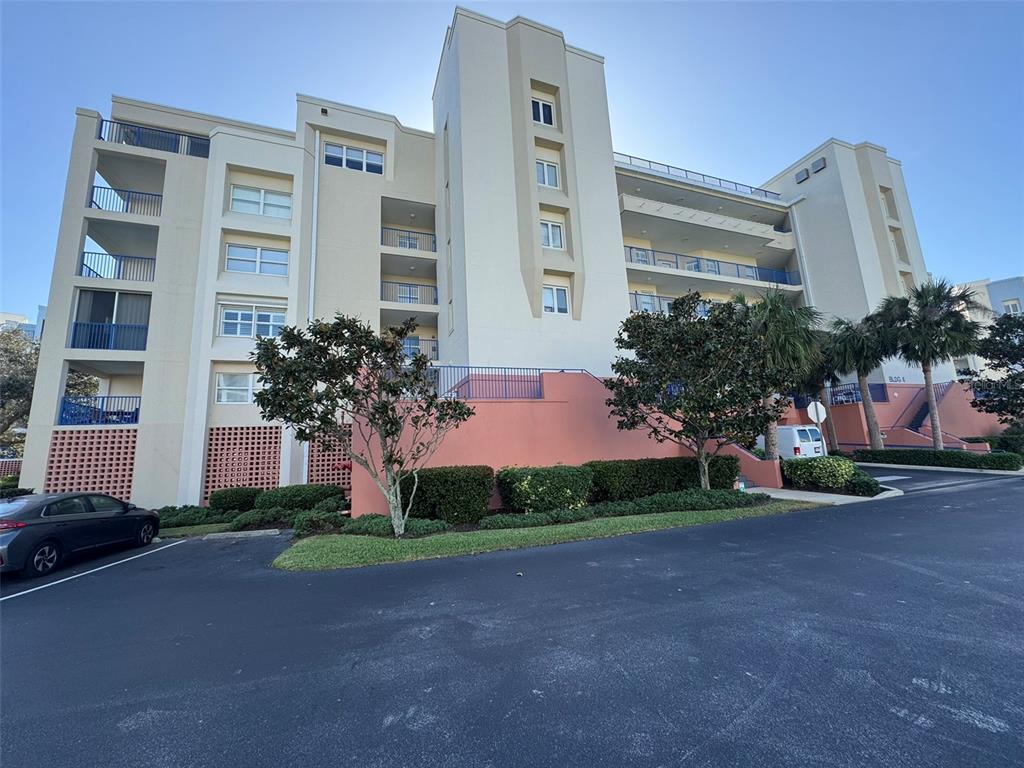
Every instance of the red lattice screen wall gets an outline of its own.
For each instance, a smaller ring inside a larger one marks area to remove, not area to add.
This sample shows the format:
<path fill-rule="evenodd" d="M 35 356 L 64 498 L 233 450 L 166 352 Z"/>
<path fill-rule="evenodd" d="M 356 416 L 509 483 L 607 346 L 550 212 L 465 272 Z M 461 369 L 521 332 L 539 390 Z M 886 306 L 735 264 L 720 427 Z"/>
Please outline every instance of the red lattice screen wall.
<path fill-rule="evenodd" d="M 96 429 L 55 430 L 52 434 L 46 472 L 42 491 L 49 492 L 91 491 L 109 494 L 124 501 L 129 501 L 131 496 L 137 429 L 104 428 Z"/>
<path fill-rule="evenodd" d="M 0 459 L 0 477 L 5 477 L 15 475 L 20 475 L 22 464 L 22 459 Z"/>
<path fill-rule="evenodd" d="M 341 466 L 349 457 L 349 452 L 347 448 L 333 449 L 325 449 L 315 442 L 311 442 L 309 447 L 308 468 L 308 482 L 312 484 L 332 484 L 340 486 L 347 491 L 351 491 L 351 468 Z M 349 440 L 351 436 L 351 429 L 349 428 Z"/>
<path fill-rule="evenodd" d="M 279 487 L 280 473 L 281 428 L 276 426 L 246 426 L 242 427 L 210 427 L 208 433 L 203 499 L 205 503 L 213 491 L 223 488 L 244 486 L 269 489 Z"/>

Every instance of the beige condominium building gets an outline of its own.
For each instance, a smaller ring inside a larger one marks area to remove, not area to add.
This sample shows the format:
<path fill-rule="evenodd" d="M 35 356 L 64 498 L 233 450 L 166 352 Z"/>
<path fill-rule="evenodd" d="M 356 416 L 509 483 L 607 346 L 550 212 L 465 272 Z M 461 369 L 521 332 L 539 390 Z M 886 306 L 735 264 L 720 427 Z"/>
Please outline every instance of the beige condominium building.
<path fill-rule="evenodd" d="M 24 485 L 51 490 L 98 488 L 145 505 L 198 502 L 218 486 L 347 480 L 342 463 L 292 440 L 285 429 L 262 421 L 251 395 L 259 385 L 249 358 L 256 335 L 273 335 L 280 327 L 344 311 L 382 327 L 415 316 L 418 328 L 409 346 L 445 366 L 580 368 L 607 375 L 617 328 L 631 310 L 666 310 L 673 298 L 694 289 L 713 302 L 739 291 L 753 297 L 774 286 L 831 314 L 859 319 L 887 295 L 900 295 L 927 275 L 900 166 L 880 146 L 828 140 L 758 188 L 613 151 L 603 59 L 568 44 L 560 31 L 520 17 L 504 23 L 459 8 L 444 39 L 433 96 L 434 133 L 404 127 L 395 117 L 300 94 L 294 130 L 276 129 L 115 96 L 109 115 L 78 109 L 22 479 Z M 65 398 L 64 382 L 71 369 L 98 376 L 101 390 L 96 398 Z M 920 372 L 890 362 L 876 374 L 878 382 L 920 382 Z"/>

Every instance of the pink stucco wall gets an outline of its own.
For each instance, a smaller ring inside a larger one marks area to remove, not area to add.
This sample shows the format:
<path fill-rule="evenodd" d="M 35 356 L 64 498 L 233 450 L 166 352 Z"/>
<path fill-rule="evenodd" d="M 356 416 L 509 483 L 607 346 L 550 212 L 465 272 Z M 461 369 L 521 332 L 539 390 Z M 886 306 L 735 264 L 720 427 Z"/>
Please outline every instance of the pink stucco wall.
<path fill-rule="evenodd" d="M 498 469 L 505 466 L 525 466 L 576 465 L 592 460 L 650 458 L 690 455 L 674 443 L 658 443 L 639 431 L 619 431 L 605 403 L 609 393 L 601 381 L 586 373 L 546 373 L 542 375 L 543 398 L 518 400 L 471 400 L 476 415 L 448 435 L 430 462 L 429 466 L 488 465 Z M 354 467 L 352 477 L 352 515 L 387 512 L 385 500 L 369 475 L 359 467 Z M 741 473 L 761 487 L 782 487 L 778 462 L 764 462 L 736 446 L 724 446 L 722 452 L 740 456 Z"/>

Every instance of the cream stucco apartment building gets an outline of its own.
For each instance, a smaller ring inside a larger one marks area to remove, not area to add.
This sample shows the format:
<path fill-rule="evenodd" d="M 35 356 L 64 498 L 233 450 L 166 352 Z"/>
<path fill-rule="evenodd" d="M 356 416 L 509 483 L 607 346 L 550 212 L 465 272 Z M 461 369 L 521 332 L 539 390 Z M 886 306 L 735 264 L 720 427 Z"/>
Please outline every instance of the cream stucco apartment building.
<path fill-rule="evenodd" d="M 630 310 L 661 310 L 685 291 L 698 290 L 710 301 L 777 287 L 831 314 L 860 318 L 888 294 L 899 295 L 927 275 L 899 163 L 877 145 L 828 140 L 758 188 L 613 151 L 602 57 L 569 45 L 561 32 L 520 17 L 504 23 L 458 8 L 444 40 L 433 97 L 434 133 L 404 127 L 395 117 L 300 94 L 294 130 L 281 130 L 115 96 L 108 118 L 87 108 L 78 110 L 23 472 L 22 484 L 50 490 L 96 488 L 148 505 L 198 502 L 217 486 L 346 480 L 338 462 L 292 440 L 279 426 L 264 423 L 251 399 L 257 383 L 249 358 L 255 336 L 341 311 L 383 327 L 414 315 L 419 327 L 414 345 L 440 365 L 579 369 L 608 374 L 616 329 Z M 62 397 L 69 369 L 100 377 L 100 397 L 85 400 Z M 897 361 L 876 372 L 878 383 L 921 380 Z"/>

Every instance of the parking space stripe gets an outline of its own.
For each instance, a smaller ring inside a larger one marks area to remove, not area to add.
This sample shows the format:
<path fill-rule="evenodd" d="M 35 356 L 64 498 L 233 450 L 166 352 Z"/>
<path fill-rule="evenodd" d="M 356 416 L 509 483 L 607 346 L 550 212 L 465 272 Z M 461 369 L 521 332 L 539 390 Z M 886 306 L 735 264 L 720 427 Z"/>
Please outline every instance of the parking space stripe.
<path fill-rule="evenodd" d="M 136 559 L 149 555 L 186 542 L 188 539 L 182 539 L 152 550 L 145 552 L 91 569 L 87 571 L 60 579 L 52 582 L 35 587 L 10 595 L 0 597 L 0 602 L 11 599 L 53 586 L 65 582 L 75 579 Z"/>

